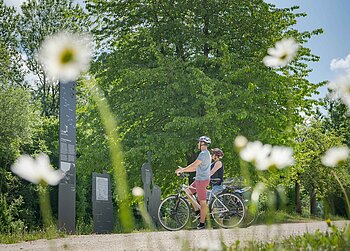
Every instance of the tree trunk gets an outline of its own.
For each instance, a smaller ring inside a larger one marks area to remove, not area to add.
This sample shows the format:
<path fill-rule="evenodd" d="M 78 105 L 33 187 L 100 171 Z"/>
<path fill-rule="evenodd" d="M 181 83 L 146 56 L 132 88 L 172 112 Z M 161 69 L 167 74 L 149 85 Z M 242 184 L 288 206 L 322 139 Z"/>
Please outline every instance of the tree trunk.
<path fill-rule="evenodd" d="M 295 209 L 297 214 L 302 214 L 302 208 L 300 194 L 300 185 L 299 181 L 296 181 L 295 184 L 295 207 L 296 207 Z"/>
<path fill-rule="evenodd" d="M 316 196 L 316 191 L 313 187 L 310 192 L 310 214 L 314 216 L 316 215 L 317 211 Z"/>

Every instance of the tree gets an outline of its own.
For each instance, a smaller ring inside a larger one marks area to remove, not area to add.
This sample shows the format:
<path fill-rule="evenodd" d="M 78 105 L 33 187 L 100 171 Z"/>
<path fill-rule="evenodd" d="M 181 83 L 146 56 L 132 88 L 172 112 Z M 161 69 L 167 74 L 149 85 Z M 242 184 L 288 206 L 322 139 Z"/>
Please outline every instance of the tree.
<path fill-rule="evenodd" d="M 298 126 L 297 131 L 298 134 L 297 143 L 295 147 L 295 156 L 296 162 L 295 166 L 291 168 L 289 175 L 292 175 L 291 180 L 294 180 L 295 184 L 299 184 L 301 186 L 295 186 L 296 188 L 302 186 L 309 192 L 310 198 L 310 213 L 315 216 L 316 213 L 316 199 L 327 199 L 332 198 L 334 194 L 341 193 L 338 183 L 333 175 L 330 175 L 331 169 L 322 165 L 321 160 L 321 156 L 325 154 L 326 150 L 334 146 L 338 146 L 342 145 L 343 137 L 338 135 L 334 130 L 324 130 L 322 122 L 311 121 L 310 124 Z M 350 181 L 348 173 L 349 165 L 344 165 L 332 170 L 340 177 L 344 186 L 348 186 Z M 300 202 L 296 200 L 296 205 L 300 204 Z"/>
<path fill-rule="evenodd" d="M 24 75 L 20 58 L 20 53 L 18 49 L 19 43 L 18 39 L 19 35 L 16 28 L 18 24 L 19 20 L 19 16 L 14 8 L 6 6 L 3 0 L 0 0 L 0 52 L 2 56 L 0 60 L 0 82 L 1 86 L 10 85 L 14 86 L 19 85 L 23 85 L 23 81 Z"/>
<path fill-rule="evenodd" d="M 38 116 L 35 114 L 33 105 L 30 102 L 30 93 L 20 88 L 9 87 L 5 88 L 0 88 L 0 176 L 0 206 L 2 209 L 0 215 L 0 231 L 4 231 L 8 232 L 15 231 L 21 231 L 25 224 L 31 224 L 35 218 L 35 214 L 32 205 L 35 204 L 36 199 L 34 187 L 27 184 L 14 175 L 10 171 L 10 167 L 18 156 L 23 152 L 23 146 L 32 144 L 32 137 Z"/>
<path fill-rule="evenodd" d="M 126 159 L 132 177 L 139 177 L 139 167 L 145 159 L 147 149 L 153 152 L 156 177 L 164 183 L 173 180 L 173 170 L 178 164 L 184 165 L 192 161 L 195 156 L 194 148 L 196 137 L 206 133 L 213 138 L 214 145 L 223 148 L 226 153 L 227 173 L 233 174 L 237 169 L 237 161 L 232 148 L 233 139 L 240 133 L 253 140 L 258 138 L 266 143 L 290 144 L 294 136 L 293 130 L 288 130 L 301 120 L 300 111 L 308 111 L 315 102 L 309 98 L 316 90 L 318 86 L 310 83 L 305 79 L 309 71 L 305 62 L 319 59 L 302 46 L 297 58 L 284 72 L 289 74 L 282 75 L 262 65 L 261 61 L 267 49 L 284 36 L 293 36 L 302 44 L 311 36 L 322 31 L 300 32 L 291 28 L 300 14 L 294 14 L 295 7 L 288 9 L 278 9 L 259 0 L 218 2 L 214 0 L 177 2 L 169 1 L 158 3 L 151 1 L 117 1 L 109 2 L 89 0 L 86 8 L 95 16 L 97 25 L 93 30 L 101 45 L 106 46 L 106 52 L 102 53 L 93 68 L 93 72 L 97 75 L 120 122 Z"/>
<path fill-rule="evenodd" d="M 324 115 L 320 114 L 320 118 L 324 119 L 325 123 L 324 124 L 325 128 L 330 130 L 331 129 L 336 130 L 337 134 L 344 137 L 344 143 L 348 146 L 350 146 L 350 135 L 349 131 L 350 123 L 350 119 L 349 112 L 345 104 L 344 104 L 339 100 L 333 100 L 329 98 L 325 98 L 324 101 L 325 106 L 323 107 L 325 108 L 327 113 Z"/>
<path fill-rule="evenodd" d="M 45 38 L 55 33 L 64 31 L 77 32 L 87 31 L 89 26 L 89 20 L 87 16 L 80 5 L 74 4 L 72 0 L 28 0 L 21 7 L 22 12 L 19 25 L 20 41 L 20 48 L 23 55 L 23 60 L 26 64 L 28 71 L 31 75 L 31 86 L 34 86 L 33 90 L 36 96 L 35 98 L 41 101 L 43 114 L 47 116 L 52 115 L 58 116 L 58 87 L 57 82 L 53 82 L 45 76 L 42 66 L 38 62 L 36 58 L 36 54 L 39 49 L 42 42 Z"/>

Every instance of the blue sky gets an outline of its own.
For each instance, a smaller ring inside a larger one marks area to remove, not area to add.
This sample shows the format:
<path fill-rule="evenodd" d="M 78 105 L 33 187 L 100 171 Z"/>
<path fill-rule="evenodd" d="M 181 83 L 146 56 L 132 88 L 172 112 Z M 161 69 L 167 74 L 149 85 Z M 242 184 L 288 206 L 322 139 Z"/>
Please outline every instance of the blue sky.
<path fill-rule="evenodd" d="M 350 17 L 349 13 L 350 7 L 350 0 L 268 0 L 264 1 L 274 4 L 278 7 L 290 7 L 296 5 L 301 7 L 297 12 L 303 12 L 308 13 L 306 17 L 299 18 L 298 23 L 296 27 L 299 31 L 312 30 L 319 28 L 323 29 L 324 33 L 310 39 L 310 41 L 305 45 L 312 50 L 312 53 L 321 57 L 319 62 L 309 64 L 313 70 L 308 79 L 312 82 L 319 82 L 325 80 L 335 80 L 337 74 L 350 69 L 350 56 L 346 61 L 345 59 L 350 53 Z M 324 96 L 327 91 L 325 87 L 320 89 L 321 95 L 319 96 Z M 331 71 L 331 63 L 333 59 L 333 66 Z"/>

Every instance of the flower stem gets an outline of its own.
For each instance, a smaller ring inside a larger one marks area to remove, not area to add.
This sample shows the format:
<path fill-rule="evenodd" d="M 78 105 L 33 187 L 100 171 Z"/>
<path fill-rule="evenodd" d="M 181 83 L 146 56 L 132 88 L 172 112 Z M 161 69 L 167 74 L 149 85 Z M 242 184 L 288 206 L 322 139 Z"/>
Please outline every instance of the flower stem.
<path fill-rule="evenodd" d="M 44 227 L 48 229 L 48 228 L 52 227 L 53 223 L 52 218 L 52 212 L 50 204 L 50 200 L 49 196 L 48 187 L 46 183 L 45 182 L 41 182 L 39 187 L 39 191 L 40 209 L 44 225 Z"/>
<path fill-rule="evenodd" d="M 339 184 L 344 195 L 346 200 L 347 208 L 347 215 L 349 219 L 350 207 L 349 199 L 346 192 L 346 191 L 343 186 L 339 178 L 333 170 L 332 173 Z"/>
<path fill-rule="evenodd" d="M 44 228 L 47 233 L 48 239 L 50 239 L 54 238 L 54 233 L 55 229 L 53 223 L 52 212 L 50 202 L 50 198 L 49 194 L 48 185 L 44 182 L 42 181 L 39 185 L 38 187 L 40 207 L 40 210 L 44 225 Z M 50 240 L 49 243 L 50 250 L 56 250 L 56 246 L 54 240 Z"/>
<path fill-rule="evenodd" d="M 138 206 L 142 217 L 147 227 L 152 230 L 156 228 L 155 227 L 151 218 L 148 212 L 147 211 L 147 210 L 143 201 L 144 200 L 140 200 L 138 203 Z"/>
<path fill-rule="evenodd" d="M 99 111 L 102 123 L 105 129 L 109 146 L 112 162 L 117 195 L 118 199 L 119 214 L 122 226 L 124 231 L 128 232 L 132 231 L 134 225 L 134 221 L 132 213 L 129 205 L 128 193 L 127 176 L 125 168 L 123 164 L 123 157 L 121 148 L 119 135 L 117 129 L 117 123 L 110 109 L 106 99 L 103 94 L 96 85 L 96 80 L 92 78 L 86 82 L 87 86 L 88 87 L 97 106 L 98 111 Z"/>

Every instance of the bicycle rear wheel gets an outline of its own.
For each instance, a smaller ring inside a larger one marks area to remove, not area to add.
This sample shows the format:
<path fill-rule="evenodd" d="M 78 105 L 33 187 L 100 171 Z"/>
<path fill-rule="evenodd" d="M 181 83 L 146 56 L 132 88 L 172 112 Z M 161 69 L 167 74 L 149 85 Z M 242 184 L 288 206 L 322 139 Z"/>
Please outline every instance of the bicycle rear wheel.
<path fill-rule="evenodd" d="M 162 201 L 158 209 L 158 219 L 161 225 L 166 229 L 172 231 L 180 230 L 185 227 L 189 220 L 190 214 L 190 207 L 185 199 L 176 195 L 170 195 Z"/>
<path fill-rule="evenodd" d="M 212 216 L 215 222 L 220 226 L 224 228 L 232 228 L 237 226 L 241 223 L 245 216 L 245 207 L 243 202 L 239 196 L 229 193 L 224 193 L 218 195 L 212 202 L 210 207 Z"/>
<path fill-rule="evenodd" d="M 259 215 L 258 209 L 257 206 L 253 205 L 251 201 L 247 203 L 246 204 L 245 208 L 246 214 L 242 223 L 242 227 L 248 227 L 254 224 L 256 221 Z"/>

